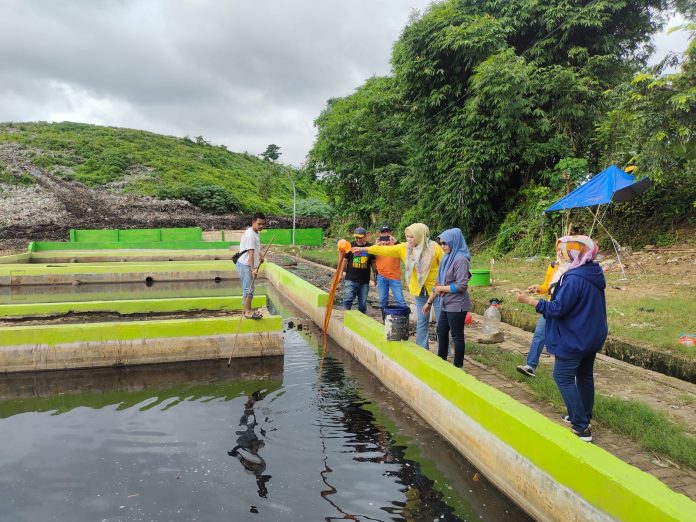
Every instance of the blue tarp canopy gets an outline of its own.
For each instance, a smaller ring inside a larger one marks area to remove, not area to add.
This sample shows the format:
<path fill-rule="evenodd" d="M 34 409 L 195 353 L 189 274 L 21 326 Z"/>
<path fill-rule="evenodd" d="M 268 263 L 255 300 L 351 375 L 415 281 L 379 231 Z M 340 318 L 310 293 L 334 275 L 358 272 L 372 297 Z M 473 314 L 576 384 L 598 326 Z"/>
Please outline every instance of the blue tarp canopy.
<path fill-rule="evenodd" d="M 574 208 L 601 205 L 612 202 L 621 202 L 630 200 L 642 193 L 652 184 L 649 178 L 644 178 L 637 182 L 633 176 L 614 165 L 611 165 L 576 189 L 546 209 L 545 212 L 550 212 Z"/>

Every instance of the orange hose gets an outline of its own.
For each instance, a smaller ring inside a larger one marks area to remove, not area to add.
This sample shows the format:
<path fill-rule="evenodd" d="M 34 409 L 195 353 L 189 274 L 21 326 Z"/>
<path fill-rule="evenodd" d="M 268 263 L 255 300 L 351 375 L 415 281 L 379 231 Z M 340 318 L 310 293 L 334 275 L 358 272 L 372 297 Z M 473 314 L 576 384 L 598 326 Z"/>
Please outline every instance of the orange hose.
<path fill-rule="evenodd" d="M 322 361 L 326 354 L 327 348 L 328 326 L 329 328 L 330 319 L 333 308 L 334 301 L 337 287 L 341 277 L 345 260 L 345 256 L 344 253 L 340 253 L 337 269 L 331 284 L 325 315 L 323 329 L 323 344 Z"/>
<path fill-rule="evenodd" d="M 328 329 L 338 283 L 340 280 L 343 269 L 346 254 L 350 252 L 351 246 L 349 242 L 345 240 L 339 240 L 337 246 L 339 253 L 338 266 L 332 281 L 329 293 L 325 314 L 323 328 L 323 345 L 322 356 L 320 362 L 319 374 L 321 374 L 322 365 L 327 351 L 327 345 Z"/>

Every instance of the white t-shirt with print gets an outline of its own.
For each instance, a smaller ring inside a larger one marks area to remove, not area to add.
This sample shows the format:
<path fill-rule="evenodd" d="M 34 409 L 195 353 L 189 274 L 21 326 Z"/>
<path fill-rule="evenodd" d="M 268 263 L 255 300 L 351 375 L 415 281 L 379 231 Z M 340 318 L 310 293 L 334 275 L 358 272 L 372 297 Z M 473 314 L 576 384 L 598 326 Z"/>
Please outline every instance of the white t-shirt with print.
<path fill-rule="evenodd" d="M 239 252 L 249 249 L 254 249 L 254 268 L 258 268 L 260 262 L 261 250 L 260 237 L 258 233 L 254 231 L 252 227 L 248 227 L 242 236 L 239 247 Z M 242 264 L 249 265 L 249 258 L 248 253 L 244 253 L 239 259 Z"/>

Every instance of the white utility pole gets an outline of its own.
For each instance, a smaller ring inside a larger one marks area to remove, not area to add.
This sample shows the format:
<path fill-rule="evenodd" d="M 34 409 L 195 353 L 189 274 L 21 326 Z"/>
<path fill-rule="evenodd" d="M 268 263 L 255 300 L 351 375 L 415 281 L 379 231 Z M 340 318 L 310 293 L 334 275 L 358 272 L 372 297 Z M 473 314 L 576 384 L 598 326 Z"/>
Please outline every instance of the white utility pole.
<path fill-rule="evenodd" d="M 293 190 L 293 213 L 292 236 L 292 245 L 295 246 L 295 241 L 296 219 L 296 189 L 294 181 L 291 174 L 289 170 L 286 170 L 291 182 Z"/>

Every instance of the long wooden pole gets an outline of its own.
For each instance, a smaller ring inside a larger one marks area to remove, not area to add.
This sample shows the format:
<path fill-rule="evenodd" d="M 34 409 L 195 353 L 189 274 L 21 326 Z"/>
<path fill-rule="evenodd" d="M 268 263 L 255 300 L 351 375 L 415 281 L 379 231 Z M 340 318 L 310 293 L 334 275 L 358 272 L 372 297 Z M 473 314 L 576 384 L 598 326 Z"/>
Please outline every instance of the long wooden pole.
<path fill-rule="evenodd" d="M 235 352 L 237 340 L 240 330 L 243 319 L 245 318 L 244 311 L 242 311 L 242 315 L 239 320 L 237 330 L 234 337 L 233 344 L 227 366 L 228 368 L 230 367 L 233 355 Z M 264 252 L 262 256 L 265 260 L 266 255 L 268 252 L 275 239 L 277 232 L 275 233 L 271 239 Z M 249 291 L 254 287 L 255 281 L 258 274 L 258 270 L 257 273 L 253 276 L 251 285 Z M 244 305 L 244 300 L 242 302 Z"/>
<path fill-rule="evenodd" d="M 325 314 L 323 328 L 323 345 L 322 356 L 320 360 L 319 371 L 319 376 L 321 377 L 323 363 L 327 350 L 327 345 L 328 329 L 337 287 L 342 275 L 344 265 L 346 258 L 346 254 L 350 252 L 351 246 L 346 240 L 339 240 L 338 245 L 339 255 L 337 269 L 331 284 Z"/>
<path fill-rule="evenodd" d="M 328 329 L 337 287 L 341 277 L 345 260 L 345 254 L 340 252 L 337 269 L 332 282 L 330 290 L 324 319 L 322 355 L 320 360 L 319 371 L 320 378 L 322 373 L 323 361 L 327 352 L 327 347 Z"/>

